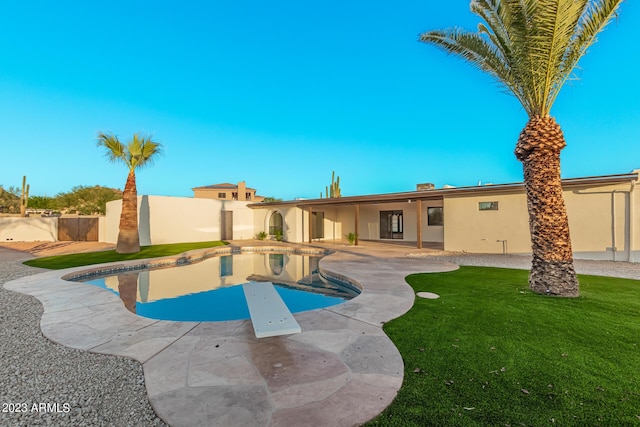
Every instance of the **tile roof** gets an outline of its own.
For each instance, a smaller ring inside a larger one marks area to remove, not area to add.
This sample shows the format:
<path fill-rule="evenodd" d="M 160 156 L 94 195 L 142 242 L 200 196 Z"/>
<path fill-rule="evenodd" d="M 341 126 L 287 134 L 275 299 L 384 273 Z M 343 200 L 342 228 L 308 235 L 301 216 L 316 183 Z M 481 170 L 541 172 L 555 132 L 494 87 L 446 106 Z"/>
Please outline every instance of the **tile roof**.
<path fill-rule="evenodd" d="M 197 187 L 192 188 L 192 190 L 211 189 L 228 189 L 235 190 L 238 188 L 237 184 L 225 183 L 221 183 L 217 184 L 214 184 L 205 186 Z M 247 190 L 255 190 L 254 188 L 246 187 Z"/>

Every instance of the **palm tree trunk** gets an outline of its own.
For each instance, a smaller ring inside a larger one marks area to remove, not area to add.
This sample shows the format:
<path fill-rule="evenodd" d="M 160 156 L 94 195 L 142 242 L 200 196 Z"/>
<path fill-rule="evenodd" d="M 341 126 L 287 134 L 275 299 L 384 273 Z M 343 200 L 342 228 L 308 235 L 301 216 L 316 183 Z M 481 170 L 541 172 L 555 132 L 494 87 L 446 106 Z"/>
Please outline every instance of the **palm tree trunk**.
<path fill-rule="evenodd" d="M 119 227 L 119 233 L 116 248 L 116 253 L 136 253 L 140 251 L 138 228 L 137 193 L 135 174 L 134 170 L 130 170 L 128 176 L 123 194 L 122 208 Z"/>
<path fill-rule="evenodd" d="M 520 135 L 515 152 L 517 157 L 523 164 L 532 245 L 533 259 L 529 279 L 530 288 L 535 292 L 545 294 L 572 297 L 579 295 L 579 288 L 574 268 L 567 213 L 563 198 L 560 174 L 560 152 L 566 145 L 562 131 L 553 118 L 534 116 L 529 121 Z"/>

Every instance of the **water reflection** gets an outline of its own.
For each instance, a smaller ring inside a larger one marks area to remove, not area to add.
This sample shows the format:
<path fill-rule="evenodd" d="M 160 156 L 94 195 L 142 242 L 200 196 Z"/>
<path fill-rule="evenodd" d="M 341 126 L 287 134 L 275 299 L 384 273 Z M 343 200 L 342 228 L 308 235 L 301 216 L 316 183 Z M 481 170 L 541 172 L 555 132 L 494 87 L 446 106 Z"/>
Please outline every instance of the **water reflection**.
<path fill-rule="evenodd" d="M 268 254 L 269 263 L 269 267 L 272 273 L 277 276 L 281 274 L 284 269 L 285 261 L 285 254 Z"/>
<path fill-rule="evenodd" d="M 139 315 L 156 319 L 204 321 L 242 319 L 248 318 L 248 311 L 241 286 L 234 286 L 249 282 L 272 282 L 292 313 L 334 305 L 358 295 L 359 290 L 327 281 L 318 274 L 319 257 L 284 254 L 267 253 L 263 254 L 238 254 L 231 256 L 213 257 L 200 262 L 180 266 L 125 272 L 115 275 L 84 281 L 110 290 L 119 295 L 128 310 Z"/>
<path fill-rule="evenodd" d="M 139 272 L 125 272 L 117 275 L 118 287 L 118 293 L 125 307 L 126 308 L 133 313 L 136 313 L 136 305 L 138 294 L 138 280 Z"/>

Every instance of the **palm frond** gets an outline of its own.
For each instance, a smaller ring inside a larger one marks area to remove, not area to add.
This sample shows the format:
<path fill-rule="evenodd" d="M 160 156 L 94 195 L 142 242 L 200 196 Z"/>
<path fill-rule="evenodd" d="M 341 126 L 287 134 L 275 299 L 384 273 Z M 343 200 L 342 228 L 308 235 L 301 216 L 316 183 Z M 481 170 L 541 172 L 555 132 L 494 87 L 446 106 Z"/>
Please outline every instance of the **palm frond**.
<path fill-rule="evenodd" d="M 516 79 L 504 58 L 502 53 L 498 47 L 484 39 L 481 35 L 469 32 L 456 28 L 444 30 L 438 30 L 426 32 L 420 35 L 420 41 L 433 44 L 450 54 L 456 55 L 462 58 L 477 68 L 488 73 L 508 89 L 525 105 L 529 103 L 524 94 L 520 89 Z"/>
<path fill-rule="evenodd" d="M 547 116 L 565 81 L 570 78 L 579 60 L 594 41 L 597 34 L 610 22 L 622 0 L 471 0 L 470 10 L 484 21 L 479 23 L 477 33 L 471 33 L 457 28 L 425 32 L 420 37 L 420 41 L 433 44 L 449 53 L 457 55 L 494 77 L 505 86 L 516 96 L 530 116 Z"/>
<path fill-rule="evenodd" d="M 111 162 L 122 161 L 131 172 L 153 162 L 158 155 L 162 154 L 162 146 L 160 143 L 153 141 L 152 137 L 137 133 L 133 137 L 126 146 L 119 141 L 117 137 L 109 133 L 98 132 L 98 145 L 106 148 L 106 154 Z"/>
<path fill-rule="evenodd" d="M 117 136 L 110 133 L 100 132 L 98 134 L 97 145 L 106 148 L 105 154 L 109 161 L 114 162 L 123 161 L 121 162 L 127 163 L 125 148 L 123 144 L 118 140 Z"/>
<path fill-rule="evenodd" d="M 597 41 L 597 36 L 617 15 L 618 9 L 623 0 L 601 0 L 596 2 L 586 2 L 581 14 L 578 26 L 568 47 L 565 59 L 562 65 L 561 73 L 563 78 L 559 85 L 562 86 L 566 80 L 571 79 L 572 74 L 577 67 L 578 62 L 586 53 L 588 48 Z M 557 94 L 556 92 L 552 100 L 553 102 Z"/>
<path fill-rule="evenodd" d="M 133 137 L 128 146 L 129 157 L 132 169 L 139 169 L 149 164 L 152 164 L 157 156 L 161 154 L 162 150 L 162 146 L 160 143 L 153 141 L 152 137 L 136 133 Z"/>

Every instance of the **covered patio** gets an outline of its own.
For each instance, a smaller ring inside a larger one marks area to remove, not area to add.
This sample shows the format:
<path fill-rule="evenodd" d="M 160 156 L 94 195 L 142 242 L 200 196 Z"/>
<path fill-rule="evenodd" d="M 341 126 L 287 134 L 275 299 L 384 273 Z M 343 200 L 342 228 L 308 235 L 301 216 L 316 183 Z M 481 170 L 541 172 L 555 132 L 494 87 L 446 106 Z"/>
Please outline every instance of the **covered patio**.
<path fill-rule="evenodd" d="M 273 234 L 275 228 L 280 227 L 286 241 L 303 243 L 343 241 L 348 233 L 355 233 L 355 246 L 364 241 L 382 242 L 422 248 L 444 249 L 444 228 L 443 195 L 436 191 L 419 191 L 417 192 L 306 200 L 298 200 L 248 206 L 255 209 L 264 211 L 262 216 L 255 212 L 259 218 L 256 224 L 259 228 L 262 221 L 265 230 L 269 230 L 269 234 Z"/>

